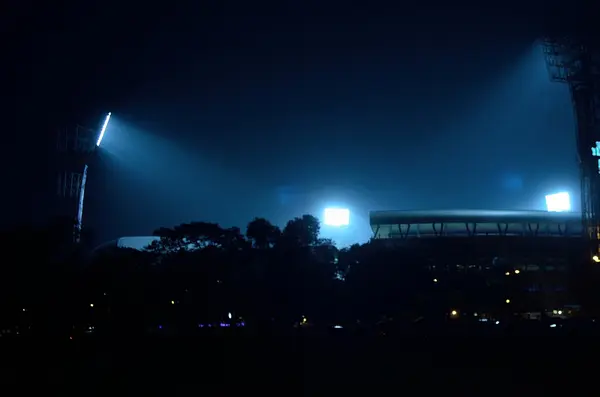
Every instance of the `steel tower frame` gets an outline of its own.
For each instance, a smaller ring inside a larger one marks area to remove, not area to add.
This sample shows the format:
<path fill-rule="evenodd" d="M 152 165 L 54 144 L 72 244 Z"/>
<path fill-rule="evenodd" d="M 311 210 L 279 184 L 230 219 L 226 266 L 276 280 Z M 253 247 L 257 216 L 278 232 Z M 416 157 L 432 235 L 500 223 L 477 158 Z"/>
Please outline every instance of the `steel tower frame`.
<path fill-rule="evenodd" d="M 599 254 L 600 242 L 600 46 L 598 41 L 592 34 L 580 34 L 578 35 L 561 35 L 544 38 L 543 43 L 544 56 L 551 80 L 568 84 L 573 105 L 576 127 L 576 140 L 580 172 L 582 225 L 585 231 L 584 235 L 589 241 L 594 255 Z"/>
<path fill-rule="evenodd" d="M 69 129 L 59 129 L 57 136 L 57 163 L 58 169 L 56 183 L 57 188 L 56 193 L 58 200 L 56 211 L 59 215 L 73 217 L 75 221 L 75 228 L 74 233 L 76 240 L 82 227 L 83 203 L 88 165 L 95 148 L 95 134 L 93 130 L 79 126 Z"/>
<path fill-rule="evenodd" d="M 74 216 L 75 220 L 74 239 L 79 241 L 83 223 L 83 206 L 89 166 L 101 142 L 110 119 L 111 113 L 107 113 L 100 132 L 87 128 L 78 125 L 71 129 L 59 129 L 57 136 L 57 159 L 58 171 L 57 180 L 58 212 L 62 215 Z"/>

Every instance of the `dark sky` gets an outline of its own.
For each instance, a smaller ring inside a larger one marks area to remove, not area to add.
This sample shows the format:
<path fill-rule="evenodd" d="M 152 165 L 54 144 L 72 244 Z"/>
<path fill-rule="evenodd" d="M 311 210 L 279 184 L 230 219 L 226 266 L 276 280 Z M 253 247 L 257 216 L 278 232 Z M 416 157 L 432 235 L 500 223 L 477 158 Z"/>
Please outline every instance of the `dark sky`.
<path fill-rule="evenodd" d="M 565 189 L 578 196 L 573 117 L 567 87 L 549 82 L 540 48 L 534 43 L 548 21 L 560 20 L 559 10 L 541 2 L 495 2 L 481 5 L 435 2 L 405 2 L 392 7 L 369 2 L 360 7 L 340 2 L 219 2 L 120 3 L 90 1 L 65 9 L 24 2 L 15 3 L 6 27 L 14 39 L 9 43 L 8 88 L 14 91 L 11 112 L 15 133 L 6 141 L 16 147 L 4 160 L 6 166 L 34 173 L 31 168 L 44 167 L 46 144 L 31 148 L 33 135 L 42 143 L 63 123 L 79 123 L 97 128 L 107 110 L 114 113 L 99 163 L 90 176 L 91 207 L 85 215 L 103 238 L 149 233 L 156 227 L 204 219 L 242 227 L 257 214 L 281 223 L 306 211 L 320 212 L 324 205 L 339 204 L 349 206 L 362 228 L 370 209 L 423 209 L 434 208 L 543 209 L 543 195 Z M 13 174 L 6 176 L 19 191 L 12 205 L 42 206 L 37 199 L 23 200 L 19 193 L 30 190 L 32 177 Z M 10 210 L 7 219 L 19 212 Z"/>

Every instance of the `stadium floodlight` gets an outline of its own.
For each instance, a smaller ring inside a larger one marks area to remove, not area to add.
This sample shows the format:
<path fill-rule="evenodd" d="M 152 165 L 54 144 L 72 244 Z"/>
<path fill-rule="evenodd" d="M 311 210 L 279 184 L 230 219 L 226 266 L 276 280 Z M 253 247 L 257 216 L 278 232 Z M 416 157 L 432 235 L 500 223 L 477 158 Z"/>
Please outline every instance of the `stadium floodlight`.
<path fill-rule="evenodd" d="M 326 208 L 324 211 L 324 224 L 330 226 L 340 227 L 349 225 L 350 217 L 350 210 L 343 208 Z"/>
<path fill-rule="evenodd" d="M 109 112 L 106 116 L 101 130 L 100 133 L 99 137 L 97 141 L 96 146 L 100 146 L 102 140 L 107 127 L 110 119 L 111 117 L 111 112 Z"/>
<path fill-rule="evenodd" d="M 547 210 L 551 212 L 562 212 L 571 210 L 570 197 L 568 192 L 560 192 L 560 193 L 545 195 Z"/>

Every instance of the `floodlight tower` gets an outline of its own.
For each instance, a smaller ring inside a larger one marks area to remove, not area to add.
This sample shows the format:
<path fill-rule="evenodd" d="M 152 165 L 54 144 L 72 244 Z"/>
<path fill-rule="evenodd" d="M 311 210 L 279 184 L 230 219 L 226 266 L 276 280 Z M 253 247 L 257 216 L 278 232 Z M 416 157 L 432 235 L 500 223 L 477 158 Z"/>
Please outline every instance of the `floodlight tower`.
<path fill-rule="evenodd" d="M 100 145 L 112 114 L 108 112 L 99 131 L 87 128 L 78 125 L 73 128 L 59 129 L 57 136 L 57 161 L 58 169 L 56 183 L 56 195 L 58 199 L 56 211 L 59 215 L 74 217 L 76 227 L 74 232 L 77 239 L 82 228 L 84 198 L 89 166 L 97 149 Z"/>
<path fill-rule="evenodd" d="M 578 35 L 559 34 L 543 39 L 543 45 L 546 64 L 552 81 L 566 83 L 569 88 L 573 104 L 576 124 L 576 136 L 578 157 L 580 169 L 582 223 L 595 255 L 599 252 L 600 244 L 600 43 L 598 37 L 580 28 Z"/>

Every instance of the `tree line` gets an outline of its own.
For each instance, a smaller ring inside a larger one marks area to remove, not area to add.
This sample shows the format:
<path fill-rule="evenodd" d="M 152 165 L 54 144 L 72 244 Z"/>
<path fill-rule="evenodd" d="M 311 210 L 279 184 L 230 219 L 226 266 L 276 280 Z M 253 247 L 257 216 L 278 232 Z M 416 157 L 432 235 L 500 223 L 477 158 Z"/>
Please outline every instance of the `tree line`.
<path fill-rule="evenodd" d="M 416 244 L 383 245 L 378 241 L 337 249 L 333 241 L 321 237 L 319 220 L 310 214 L 291 219 L 282 230 L 264 218 L 256 218 L 248 224 L 244 233 L 238 228 L 224 228 L 215 223 L 193 222 L 156 230 L 154 234 L 158 239 L 142 250 L 114 247 L 91 253 L 86 248 L 84 235 L 74 244 L 70 220 L 57 222 L 42 230 L 25 229 L 6 232 L 2 239 L 4 260 L 1 279 L 2 322 L 52 332 L 69 332 L 71 328 L 84 329 L 89 325 L 137 332 L 147 328 L 193 329 L 203 324 L 243 324 L 247 326 L 326 326 L 389 323 L 412 324 L 425 318 L 443 321 L 454 315 L 484 313 L 496 316 L 507 316 L 516 310 L 541 309 L 536 303 L 522 297 L 523 289 L 518 278 L 506 279 L 505 274 L 514 270 L 509 260 L 483 272 L 481 268 L 458 272 L 453 266 L 459 256 L 446 261 L 429 247 Z"/>

